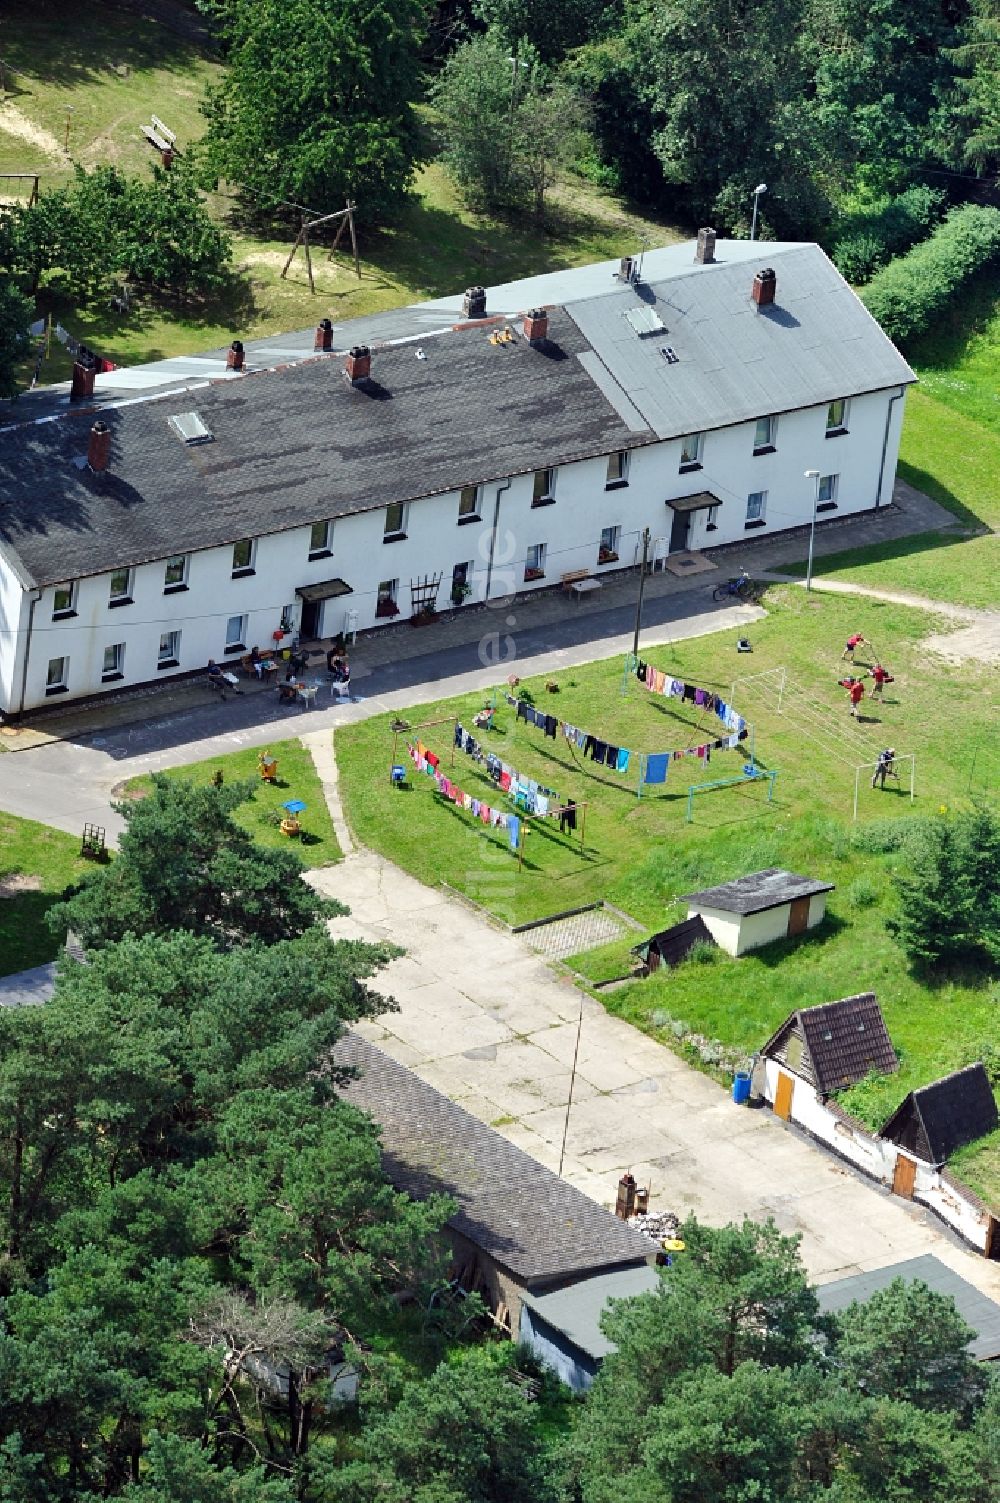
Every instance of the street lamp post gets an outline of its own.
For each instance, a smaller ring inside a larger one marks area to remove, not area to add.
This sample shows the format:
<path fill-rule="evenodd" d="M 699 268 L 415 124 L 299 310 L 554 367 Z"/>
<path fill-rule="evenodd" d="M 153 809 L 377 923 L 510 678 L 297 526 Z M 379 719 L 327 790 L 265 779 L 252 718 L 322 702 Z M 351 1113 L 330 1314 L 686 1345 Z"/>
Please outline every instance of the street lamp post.
<path fill-rule="evenodd" d="M 758 215 L 759 200 L 761 195 L 767 193 L 767 185 L 764 183 L 760 183 L 753 189 L 753 207 L 751 233 L 750 236 L 751 241 L 755 240 Z"/>
<path fill-rule="evenodd" d="M 807 567 L 805 585 L 807 591 L 811 590 L 816 520 L 819 499 L 820 471 L 811 469 L 804 472 L 805 478 L 814 479 L 814 492 L 808 551 Z"/>

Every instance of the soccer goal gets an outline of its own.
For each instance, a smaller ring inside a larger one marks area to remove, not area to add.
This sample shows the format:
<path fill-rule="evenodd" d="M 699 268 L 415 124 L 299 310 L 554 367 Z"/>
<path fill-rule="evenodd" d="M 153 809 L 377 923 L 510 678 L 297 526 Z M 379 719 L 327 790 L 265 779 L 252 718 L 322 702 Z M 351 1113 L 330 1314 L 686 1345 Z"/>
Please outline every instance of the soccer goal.
<path fill-rule="evenodd" d="M 904 754 L 894 756 L 891 771 L 886 774 L 887 778 L 893 779 L 900 792 L 904 787 L 905 769 L 901 769 L 901 764 L 909 764 L 909 797 L 912 804 L 915 796 L 915 754 Z M 857 821 L 860 783 L 862 772 L 872 776 L 874 788 L 874 778 L 879 765 L 877 761 L 873 763 L 856 764 L 855 771 L 853 810 L 853 820 Z"/>

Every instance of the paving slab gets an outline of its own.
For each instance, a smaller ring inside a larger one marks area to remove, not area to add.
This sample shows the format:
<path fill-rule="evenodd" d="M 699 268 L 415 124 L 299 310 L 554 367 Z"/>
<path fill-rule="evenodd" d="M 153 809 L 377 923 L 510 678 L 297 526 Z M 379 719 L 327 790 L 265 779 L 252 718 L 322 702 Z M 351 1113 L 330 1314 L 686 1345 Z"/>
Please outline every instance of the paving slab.
<path fill-rule="evenodd" d="M 312 875 L 317 889 L 352 906 L 352 919 L 334 921 L 331 930 L 405 942 L 407 954 L 374 980 L 375 989 L 395 996 L 401 1010 L 362 1027 L 363 1034 L 547 1166 L 557 1170 L 562 1155 L 564 1177 L 600 1203 L 613 1207 L 618 1179 L 627 1168 L 650 1184 L 652 1208 L 695 1214 L 710 1224 L 771 1215 L 783 1230 L 800 1235 L 804 1265 L 817 1283 L 931 1251 L 984 1292 L 1000 1299 L 1000 1267 L 973 1254 L 926 1211 L 870 1183 L 765 1111 L 734 1106 L 728 1091 L 579 991 L 519 937 L 499 929 L 444 892 L 429 890 L 379 857 L 360 853 Z M 583 1022 L 565 1152 L 563 1146 L 570 1076 L 581 1011 Z"/>

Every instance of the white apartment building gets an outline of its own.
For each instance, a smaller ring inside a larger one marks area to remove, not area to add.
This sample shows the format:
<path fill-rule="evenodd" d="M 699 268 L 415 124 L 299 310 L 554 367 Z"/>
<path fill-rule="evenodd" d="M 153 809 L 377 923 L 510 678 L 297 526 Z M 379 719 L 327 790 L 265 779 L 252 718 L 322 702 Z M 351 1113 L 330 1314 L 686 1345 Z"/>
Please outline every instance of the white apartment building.
<path fill-rule="evenodd" d="M 597 578 L 637 562 L 647 527 L 653 558 L 781 531 L 821 517 L 874 510 L 891 500 L 906 389 L 914 374 L 817 245 L 720 241 L 704 230 L 697 241 L 645 253 L 641 267 L 603 263 L 375 316 L 201 357 L 101 375 L 77 371 L 77 401 L 66 388 L 31 394 L 11 406 L 0 434 L 0 709 L 11 716 L 46 704 L 192 672 L 269 643 L 282 625 L 312 639 L 410 617 L 437 579 L 436 604 L 490 601 L 552 586 L 579 570 Z"/>

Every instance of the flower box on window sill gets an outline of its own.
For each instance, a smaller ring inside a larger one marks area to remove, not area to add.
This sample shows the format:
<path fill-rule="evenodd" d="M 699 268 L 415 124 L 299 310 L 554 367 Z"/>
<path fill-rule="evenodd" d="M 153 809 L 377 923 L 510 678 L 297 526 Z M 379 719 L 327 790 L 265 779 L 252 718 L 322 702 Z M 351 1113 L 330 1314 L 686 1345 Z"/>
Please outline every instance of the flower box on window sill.
<path fill-rule="evenodd" d="M 600 549 L 598 559 L 598 564 L 603 565 L 619 561 L 619 556 L 617 552 L 610 550 Z"/>
<path fill-rule="evenodd" d="M 544 570 L 535 568 L 525 568 L 524 575 L 524 582 L 532 582 L 544 579 Z"/>
<path fill-rule="evenodd" d="M 399 607 L 394 601 L 388 600 L 378 602 L 375 613 L 377 618 L 391 618 L 399 615 Z"/>

